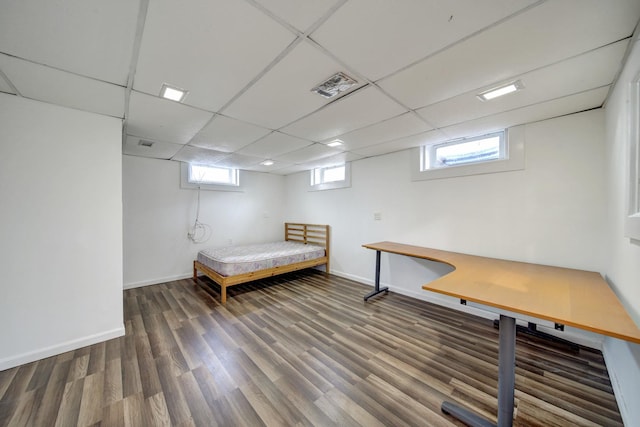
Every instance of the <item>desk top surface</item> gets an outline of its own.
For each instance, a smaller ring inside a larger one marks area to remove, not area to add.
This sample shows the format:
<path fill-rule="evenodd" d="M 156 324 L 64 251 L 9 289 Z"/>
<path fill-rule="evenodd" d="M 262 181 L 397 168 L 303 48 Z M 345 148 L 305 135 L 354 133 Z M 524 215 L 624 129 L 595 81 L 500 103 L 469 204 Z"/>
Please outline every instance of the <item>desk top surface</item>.
<path fill-rule="evenodd" d="M 362 245 L 366 248 L 440 262 L 453 266 L 455 270 L 423 286 L 423 289 L 482 304 L 590 331 L 640 344 L 640 331 L 612 290 L 599 273 L 572 269 L 489 258 L 391 242 L 380 242 Z"/>

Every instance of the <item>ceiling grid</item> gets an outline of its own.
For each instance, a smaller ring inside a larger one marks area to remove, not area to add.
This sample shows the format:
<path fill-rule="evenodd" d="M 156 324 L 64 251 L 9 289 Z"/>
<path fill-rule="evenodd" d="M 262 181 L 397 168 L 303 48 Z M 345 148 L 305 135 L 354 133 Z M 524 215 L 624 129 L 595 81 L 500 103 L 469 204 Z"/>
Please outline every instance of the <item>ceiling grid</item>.
<path fill-rule="evenodd" d="M 0 12 L 0 92 L 124 119 L 123 154 L 178 161 L 201 162 L 277 174 L 287 174 L 414 147 L 601 107 L 624 62 L 625 54 L 640 17 L 640 1 L 620 0 L 614 3 L 597 0 L 484 0 L 378 0 L 194 0 L 186 3 L 169 0 L 119 0 L 91 3 L 80 0 L 3 0 Z M 328 100 L 310 90 L 339 71 L 357 80 L 356 86 Z M 525 88 L 495 100 L 481 102 L 476 96 L 490 88 L 518 80 Z M 160 98 L 162 84 L 185 88 L 189 93 L 181 103 Z M 344 142 L 339 148 L 326 145 L 336 138 Z M 260 164 L 269 158 L 271 167 Z"/>

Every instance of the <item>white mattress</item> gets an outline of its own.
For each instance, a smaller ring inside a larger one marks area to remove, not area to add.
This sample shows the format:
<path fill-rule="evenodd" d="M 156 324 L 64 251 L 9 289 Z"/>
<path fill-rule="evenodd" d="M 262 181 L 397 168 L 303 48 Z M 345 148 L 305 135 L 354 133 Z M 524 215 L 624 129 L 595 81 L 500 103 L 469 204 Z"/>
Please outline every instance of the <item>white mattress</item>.
<path fill-rule="evenodd" d="M 271 243 L 203 249 L 198 253 L 197 261 L 224 276 L 231 276 L 295 263 L 318 258 L 325 256 L 325 249 L 320 246 L 295 242 L 284 241 Z"/>

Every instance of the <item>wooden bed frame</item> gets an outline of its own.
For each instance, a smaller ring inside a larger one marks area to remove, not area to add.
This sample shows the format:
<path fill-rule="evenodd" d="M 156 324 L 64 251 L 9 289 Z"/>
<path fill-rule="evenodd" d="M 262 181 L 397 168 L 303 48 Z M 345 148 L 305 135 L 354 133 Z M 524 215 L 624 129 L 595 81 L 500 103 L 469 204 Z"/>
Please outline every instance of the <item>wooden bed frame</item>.
<path fill-rule="evenodd" d="M 226 301 L 227 287 L 260 279 L 274 276 L 294 271 L 322 265 L 326 265 L 326 272 L 330 273 L 330 229 L 329 225 L 324 225 L 297 223 L 284 223 L 284 232 L 285 240 L 307 244 L 313 244 L 321 246 L 325 248 L 325 256 L 320 258 L 299 262 L 232 276 L 223 276 L 205 265 L 195 260 L 193 264 L 193 279 L 197 285 L 198 271 L 200 271 L 221 286 L 221 303 L 225 305 Z"/>

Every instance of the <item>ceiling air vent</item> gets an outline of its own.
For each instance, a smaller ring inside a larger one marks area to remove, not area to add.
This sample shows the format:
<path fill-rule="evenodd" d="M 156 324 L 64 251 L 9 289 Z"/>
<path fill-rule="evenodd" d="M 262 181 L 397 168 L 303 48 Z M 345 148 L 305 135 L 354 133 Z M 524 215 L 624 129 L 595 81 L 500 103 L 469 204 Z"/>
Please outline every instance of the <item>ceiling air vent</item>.
<path fill-rule="evenodd" d="M 311 90 L 326 98 L 331 98 L 335 96 L 341 92 L 345 91 L 357 84 L 357 81 L 354 79 L 341 72 L 339 72 L 329 78 L 325 81 L 319 84 Z"/>
<path fill-rule="evenodd" d="M 140 139 L 138 143 L 139 146 L 147 147 L 149 148 L 153 146 L 154 142 L 152 141 L 151 141 Z"/>

